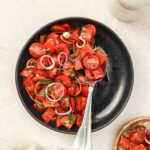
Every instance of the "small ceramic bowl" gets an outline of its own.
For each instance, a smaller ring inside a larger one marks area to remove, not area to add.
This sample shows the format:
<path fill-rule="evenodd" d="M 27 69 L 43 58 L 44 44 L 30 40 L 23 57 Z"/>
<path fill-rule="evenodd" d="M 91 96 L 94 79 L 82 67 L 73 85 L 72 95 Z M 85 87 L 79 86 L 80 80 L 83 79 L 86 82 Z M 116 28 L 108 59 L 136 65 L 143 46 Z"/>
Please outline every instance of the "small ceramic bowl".
<path fill-rule="evenodd" d="M 143 117 L 138 117 L 128 122 L 124 125 L 123 125 L 119 131 L 118 132 L 115 138 L 113 145 L 113 150 L 119 150 L 118 142 L 120 138 L 121 135 L 123 134 L 127 136 L 128 136 L 130 131 L 131 131 L 131 129 L 138 125 L 140 126 L 144 125 L 149 131 L 150 129 L 150 117 L 148 116 L 141 116 Z"/>

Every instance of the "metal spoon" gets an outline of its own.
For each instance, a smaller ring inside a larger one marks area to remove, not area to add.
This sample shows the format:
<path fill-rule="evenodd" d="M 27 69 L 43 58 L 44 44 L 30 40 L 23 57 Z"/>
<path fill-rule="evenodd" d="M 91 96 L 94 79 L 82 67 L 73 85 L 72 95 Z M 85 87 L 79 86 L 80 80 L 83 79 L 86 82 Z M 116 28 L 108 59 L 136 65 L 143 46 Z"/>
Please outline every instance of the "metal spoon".
<path fill-rule="evenodd" d="M 97 81 L 92 85 L 94 86 L 89 86 L 88 92 L 88 96 L 85 110 L 84 116 L 81 127 L 79 129 L 75 138 L 75 140 L 73 146 L 73 150 L 92 150 L 92 145 L 91 130 L 91 111 L 92 99 L 92 95 L 94 88 L 94 87 L 99 80 Z M 107 64 L 106 67 L 106 71 L 110 70 L 108 69 L 108 65 Z M 99 48 L 96 48 L 95 51 L 99 50 Z M 108 72 L 107 74 L 108 79 L 109 81 Z M 108 62 L 106 63 L 108 64 Z"/>

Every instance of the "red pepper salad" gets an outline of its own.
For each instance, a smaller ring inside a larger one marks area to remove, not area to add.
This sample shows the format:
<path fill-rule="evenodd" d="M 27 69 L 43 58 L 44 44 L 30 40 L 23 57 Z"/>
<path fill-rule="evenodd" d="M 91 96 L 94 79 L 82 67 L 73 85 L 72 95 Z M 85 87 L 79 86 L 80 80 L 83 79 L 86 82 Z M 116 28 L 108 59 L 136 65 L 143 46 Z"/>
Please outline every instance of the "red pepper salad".
<path fill-rule="evenodd" d="M 142 125 L 143 126 L 139 125 L 137 125 L 132 128 L 130 130 L 128 134 L 125 134 L 121 135 L 121 136 L 118 143 L 118 150 L 150 150 L 150 131 L 146 127 Z"/>
<path fill-rule="evenodd" d="M 32 57 L 26 62 L 26 66 L 22 72 L 21 71 L 21 76 L 23 76 L 23 85 L 31 99 L 34 101 L 34 106 L 37 110 L 42 112 L 42 117 L 45 122 L 48 123 L 52 121 L 56 121 L 56 128 L 63 126 L 70 130 L 75 123 L 79 128 L 82 122 L 88 94 L 88 87 L 94 82 L 104 77 L 105 73 L 106 65 L 107 58 L 104 52 L 101 48 L 93 48 L 92 46 L 94 42 L 94 37 L 96 33 L 96 29 L 94 25 L 90 24 L 80 27 L 72 27 L 68 24 L 56 24 L 50 27 L 50 33 L 48 34 L 40 35 L 38 42 L 32 43 L 29 48 L 29 52 Z"/>

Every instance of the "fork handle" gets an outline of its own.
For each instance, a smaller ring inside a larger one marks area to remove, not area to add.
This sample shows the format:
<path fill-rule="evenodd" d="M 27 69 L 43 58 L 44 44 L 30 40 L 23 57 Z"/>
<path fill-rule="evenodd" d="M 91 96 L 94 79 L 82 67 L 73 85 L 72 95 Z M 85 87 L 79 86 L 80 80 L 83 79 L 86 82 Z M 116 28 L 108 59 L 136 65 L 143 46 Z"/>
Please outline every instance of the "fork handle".
<path fill-rule="evenodd" d="M 93 89 L 95 89 L 91 86 L 89 86 L 88 95 L 85 111 L 84 116 L 81 127 L 79 129 L 76 136 L 73 147 L 73 150 L 92 150 L 91 135 L 91 111 L 92 97 Z"/>

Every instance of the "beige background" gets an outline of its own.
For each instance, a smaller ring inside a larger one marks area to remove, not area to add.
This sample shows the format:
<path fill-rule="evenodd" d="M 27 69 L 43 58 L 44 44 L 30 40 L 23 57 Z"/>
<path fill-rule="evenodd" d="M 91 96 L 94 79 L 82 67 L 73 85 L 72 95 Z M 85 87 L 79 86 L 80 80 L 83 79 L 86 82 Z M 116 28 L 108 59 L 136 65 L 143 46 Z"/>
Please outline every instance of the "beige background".
<path fill-rule="evenodd" d="M 111 16 L 108 6 L 109 0 L 0 0 L 0 70 L 1 68 L 0 75 L 0 138 L 7 139 L 20 139 L 31 140 L 43 146 L 47 150 L 54 150 L 59 146 L 63 147 L 66 150 L 71 150 L 74 136 L 70 135 L 67 135 L 55 132 L 41 125 L 32 118 L 27 112 L 21 103 L 16 90 L 15 83 L 15 69 L 16 61 L 22 47 L 31 35 L 42 26 L 56 19 L 71 16 L 80 16 L 92 18 L 105 24 L 117 33 L 126 45 L 131 55 L 133 62 L 135 74 L 135 79 L 133 91 L 129 102 L 124 110 L 115 121 L 114 121 L 108 126 L 97 132 L 93 133 L 93 144 L 94 150 L 104 149 L 105 150 L 111 150 L 114 137 L 119 128 L 127 121 L 137 116 L 146 115 L 150 115 L 150 19 L 149 17 L 150 11 L 146 13 L 141 14 L 142 16 L 138 21 L 131 23 L 126 23 L 120 22 Z"/>

